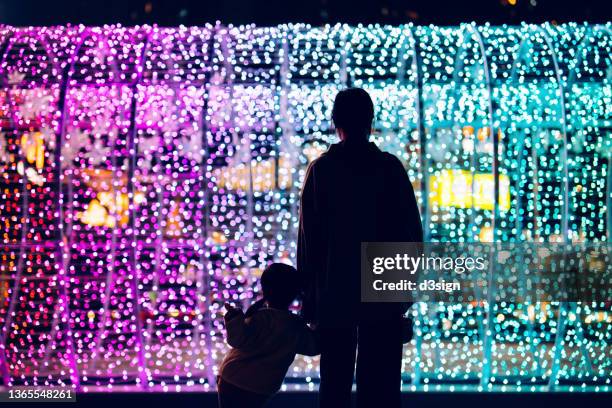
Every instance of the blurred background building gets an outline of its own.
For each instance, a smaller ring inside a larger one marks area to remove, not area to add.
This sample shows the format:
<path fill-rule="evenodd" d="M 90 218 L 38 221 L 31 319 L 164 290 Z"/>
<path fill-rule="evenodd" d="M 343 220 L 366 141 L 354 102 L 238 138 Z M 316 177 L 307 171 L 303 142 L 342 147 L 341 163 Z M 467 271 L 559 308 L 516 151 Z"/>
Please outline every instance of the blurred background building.
<path fill-rule="evenodd" d="M 402 160 L 417 193 L 427 241 L 580 243 L 610 241 L 612 186 L 612 30 L 601 2 L 432 2 L 416 2 L 407 10 L 401 2 L 362 5 L 346 2 L 280 4 L 273 1 L 262 7 L 242 1 L 205 5 L 182 2 L 67 2 L 49 4 L 25 0 L 18 3 L 2 3 L 0 37 L 0 369 L 2 384 L 72 384 L 84 390 L 210 389 L 226 346 L 223 340 L 222 305 L 227 298 L 246 305 L 257 292 L 256 277 L 269 261 L 295 262 L 299 193 L 306 166 L 337 140 L 329 119 L 335 92 L 347 86 L 362 86 L 372 95 L 377 109 L 373 141 Z M 524 391 L 539 387 L 608 391 L 612 377 L 612 316 L 609 302 L 488 302 L 482 299 L 464 304 L 421 303 L 414 310 L 417 336 L 405 349 L 404 385 L 415 388 Z M 315 389 L 317 380 L 317 359 L 299 357 L 289 373 L 288 388 Z M 323 23 L 340 21 L 394 23 L 366 25 Z M 472 20 L 491 21 L 497 24 L 461 24 Z M 35 28 L 32 25 L 88 23 Z M 588 19 L 591 23 L 563 23 Z"/>

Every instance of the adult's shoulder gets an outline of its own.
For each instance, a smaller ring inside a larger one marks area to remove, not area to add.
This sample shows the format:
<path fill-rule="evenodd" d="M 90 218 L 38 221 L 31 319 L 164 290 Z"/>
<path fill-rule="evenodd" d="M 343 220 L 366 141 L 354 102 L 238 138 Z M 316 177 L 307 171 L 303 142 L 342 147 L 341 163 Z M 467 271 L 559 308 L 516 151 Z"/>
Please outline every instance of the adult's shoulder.
<path fill-rule="evenodd" d="M 386 152 L 381 152 L 381 158 L 384 164 L 388 166 L 390 169 L 394 170 L 398 170 L 405 171 L 404 165 L 402 163 L 398 157 L 390 153 Z"/>
<path fill-rule="evenodd" d="M 325 152 L 320 155 L 320 156 L 309 163 L 308 168 L 309 171 L 314 171 L 312 170 L 319 172 L 329 167 L 332 158 L 331 157 L 329 153 L 330 152 Z"/>

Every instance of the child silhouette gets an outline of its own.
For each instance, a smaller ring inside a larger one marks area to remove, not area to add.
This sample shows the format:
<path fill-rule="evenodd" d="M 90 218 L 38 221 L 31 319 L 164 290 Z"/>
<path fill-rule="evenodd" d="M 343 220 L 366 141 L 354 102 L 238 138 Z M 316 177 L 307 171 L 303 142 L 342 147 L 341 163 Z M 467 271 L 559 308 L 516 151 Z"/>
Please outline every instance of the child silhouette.
<path fill-rule="evenodd" d="M 316 333 L 297 315 L 288 310 L 300 291 L 297 270 L 287 264 L 273 263 L 264 270 L 260 281 L 264 298 L 255 302 L 246 313 L 226 302 L 227 312 L 224 317 L 228 344 L 232 347 L 221 364 L 217 383 L 220 408 L 248 408 L 263 407 L 267 402 L 280 388 L 289 367 L 297 354 L 313 356 L 319 354 Z"/>

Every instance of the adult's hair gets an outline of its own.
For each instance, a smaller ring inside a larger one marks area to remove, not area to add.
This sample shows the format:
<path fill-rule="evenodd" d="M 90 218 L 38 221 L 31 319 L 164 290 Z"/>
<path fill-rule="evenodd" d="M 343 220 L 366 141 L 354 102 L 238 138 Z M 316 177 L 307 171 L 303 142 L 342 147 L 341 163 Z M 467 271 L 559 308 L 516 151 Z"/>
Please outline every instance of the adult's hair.
<path fill-rule="evenodd" d="M 280 263 L 273 263 L 266 268 L 262 274 L 260 281 L 263 293 L 264 300 L 273 308 L 282 309 L 288 308 L 296 298 L 299 292 L 299 281 L 297 272 L 295 268 L 289 265 Z"/>
<path fill-rule="evenodd" d="M 367 138 L 370 133 L 374 116 L 374 106 L 369 94 L 364 90 L 360 88 L 349 88 L 339 92 L 336 96 L 333 107 L 332 114 L 332 118 L 335 128 L 344 130 L 346 138 L 351 139 Z"/>

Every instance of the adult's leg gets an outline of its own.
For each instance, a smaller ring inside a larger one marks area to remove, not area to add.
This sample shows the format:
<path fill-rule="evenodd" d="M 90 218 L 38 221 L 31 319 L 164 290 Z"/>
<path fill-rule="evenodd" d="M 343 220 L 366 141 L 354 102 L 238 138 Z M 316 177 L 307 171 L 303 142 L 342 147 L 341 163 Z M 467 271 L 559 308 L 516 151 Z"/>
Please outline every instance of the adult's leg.
<path fill-rule="evenodd" d="M 400 319 L 396 320 L 364 322 L 359 325 L 358 334 L 357 375 L 357 407 L 362 408 L 374 408 L 378 407 L 393 408 L 401 408 L 401 378 L 402 344 Z"/>
<path fill-rule="evenodd" d="M 320 373 L 319 404 L 320 408 L 349 408 L 351 404 L 351 391 L 354 377 L 355 357 L 357 337 L 357 330 L 355 326 L 343 328 L 321 328 L 320 335 L 321 346 Z"/>

